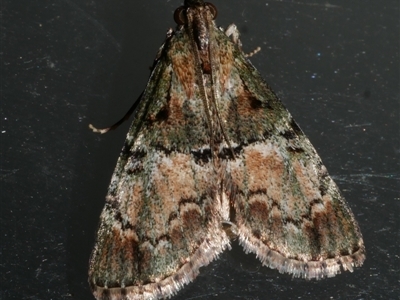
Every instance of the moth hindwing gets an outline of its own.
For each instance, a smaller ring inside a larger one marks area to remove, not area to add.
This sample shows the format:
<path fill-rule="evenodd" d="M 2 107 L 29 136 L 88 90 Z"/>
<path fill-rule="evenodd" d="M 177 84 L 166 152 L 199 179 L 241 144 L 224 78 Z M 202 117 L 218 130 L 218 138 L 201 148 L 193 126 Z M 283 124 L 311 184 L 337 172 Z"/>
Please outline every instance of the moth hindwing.
<path fill-rule="evenodd" d="M 175 11 L 175 19 L 178 24 L 176 31 L 170 32 L 158 55 L 147 86 L 141 98 L 110 184 L 97 235 L 97 241 L 90 259 L 89 281 L 95 297 L 99 299 L 161 299 L 174 294 L 198 275 L 199 268 L 209 263 L 230 245 L 230 236 L 235 235 L 245 251 L 255 253 L 263 265 L 304 278 L 320 278 L 335 276 L 342 269 L 352 271 L 354 266 L 361 266 L 365 258 L 365 250 L 361 234 L 353 215 L 310 142 L 285 108 L 242 52 L 237 35 L 229 36 L 215 26 L 216 9 L 212 4 L 197 0 L 186 0 L 184 5 Z"/>

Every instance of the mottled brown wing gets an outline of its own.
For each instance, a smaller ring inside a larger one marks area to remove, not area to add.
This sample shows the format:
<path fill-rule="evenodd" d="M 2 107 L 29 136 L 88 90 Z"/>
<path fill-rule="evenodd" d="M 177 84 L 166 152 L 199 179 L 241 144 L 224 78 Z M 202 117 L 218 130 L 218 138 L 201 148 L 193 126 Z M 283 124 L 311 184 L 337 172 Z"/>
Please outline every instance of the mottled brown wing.
<path fill-rule="evenodd" d="M 229 245 L 229 240 L 221 225 L 222 221 L 228 218 L 229 209 L 222 207 L 216 192 L 218 179 L 210 160 L 209 143 L 209 134 L 206 129 L 203 107 L 195 88 L 194 62 L 187 35 L 182 31 L 177 31 L 165 44 L 140 103 L 135 119 L 128 133 L 124 146 L 113 175 L 101 217 L 96 244 L 90 260 L 89 281 L 96 299 L 154 299 L 165 298 L 179 290 L 182 286 L 195 278 L 200 267 L 207 264 Z"/>
<path fill-rule="evenodd" d="M 254 252 L 264 265 L 292 274 L 297 277 L 314 278 L 330 277 L 340 272 L 340 265 L 346 270 L 352 271 L 353 266 L 360 266 L 365 258 L 365 250 L 359 228 L 350 210 L 336 185 L 331 178 L 314 148 L 283 105 L 263 80 L 258 72 L 247 60 L 240 49 L 228 41 L 227 37 L 221 32 L 215 31 L 218 48 L 221 59 L 221 81 L 221 118 L 226 121 L 224 127 L 236 156 L 233 160 L 227 161 L 226 180 L 227 193 L 235 209 L 233 224 L 237 224 L 239 239 L 246 252 Z"/>

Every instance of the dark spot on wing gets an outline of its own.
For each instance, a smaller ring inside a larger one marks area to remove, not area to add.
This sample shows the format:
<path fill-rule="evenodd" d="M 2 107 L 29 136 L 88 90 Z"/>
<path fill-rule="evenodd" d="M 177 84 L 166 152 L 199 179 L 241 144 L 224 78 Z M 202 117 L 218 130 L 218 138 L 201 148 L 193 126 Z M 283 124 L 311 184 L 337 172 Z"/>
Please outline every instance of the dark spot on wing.
<path fill-rule="evenodd" d="M 102 298 L 100 299 L 105 300 L 111 300 L 111 298 L 110 291 L 108 289 L 104 289 L 102 293 Z"/>
<path fill-rule="evenodd" d="M 251 108 L 255 109 L 259 109 L 262 108 L 262 102 L 254 97 L 250 97 L 252 98 L 249 98 L 249 100 Z"/>
<path fill-rule="evenodd" d="M 163 107 L 156 115 L 155 120 L 161 122 L 161 121 L 165 121 L 168 120 L 169 114 L 168 108 L 167 107 Z"/>
<path fill-rule="evenodd" d="M 204 165 L 210 162 L 211 160 L 211 149 L 207 148 L 208 149 L 192 150 L 191 149 L 191 153 L 193 157 L 196 164 L 200 165 Z"/>
<path fill-rule="evenodd" d="M 296 133 L 292 130 L 289 129 L 289 130 L 282 132 L 281 135 L 282 136 L 286 139 L 288 140 L 295 139 L 297 137 Z"/>
<path fill-rule="evenodd" d="M 302 131 L 298 125 L 292 117 L 290 121 L 290 126 L 295 133 L 296 134 L 299 136 L 304 135 Z"/>

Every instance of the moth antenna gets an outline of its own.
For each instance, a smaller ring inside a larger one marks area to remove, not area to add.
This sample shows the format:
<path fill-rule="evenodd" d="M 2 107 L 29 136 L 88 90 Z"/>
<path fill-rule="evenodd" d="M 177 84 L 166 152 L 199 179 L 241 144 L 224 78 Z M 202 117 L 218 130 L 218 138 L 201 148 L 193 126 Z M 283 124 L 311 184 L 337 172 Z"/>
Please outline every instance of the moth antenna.
<path fill-rule="evenodd" d="M 252 52 L 248 53 L 245 54 L 245 57 L 248 58 L 253 56 L 259 52 L 261 51 L 261 47 L 256 47 L 258 48 L 255 48 Z"/>
<path fill-rule="evenodd" d="M 143 91 L 140 96 L 138 98 L 134 103 L 123 117 L 118 121 L 114 124 L 108 127 L 104 128 L 97 128 L 91 124 L 89 124 L 89 127 L 93 132 L 103 134 L 108 132 L 117 128 L 124 122 L 129 119 L 133 112 L 136 110 L 137 106 L 138 105 L 143 94 Z"/>

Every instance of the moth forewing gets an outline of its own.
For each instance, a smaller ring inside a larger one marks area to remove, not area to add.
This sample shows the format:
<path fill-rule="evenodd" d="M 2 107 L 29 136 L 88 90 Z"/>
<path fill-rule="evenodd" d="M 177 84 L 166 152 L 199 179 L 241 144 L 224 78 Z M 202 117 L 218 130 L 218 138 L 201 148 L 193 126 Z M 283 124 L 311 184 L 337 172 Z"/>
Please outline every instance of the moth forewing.
<path fill-rule="evenodd" d="M 230 26 L 226 33 L 215 27 L 216 8 L 212 4 L 197 0 L 186 0 L 184 5 L 176 10 L 177 31 L 167 33 L 167 38 L 157 55 L 154 69 L 138 106 L 135 118 L 129 131 L 110 184 L 89 268 L 89 281 L 95 297 L 99 299 L 159 299 L 171 296 L 196 277 L 201 267 L 208 264 L 230 245 L 230 238 L 237 238 L 245 251 L 255 253 L 264 265 L 304 278 L 319 278 L 335 276 L 341 269 L 353 271 L 353 266 L 361 266 L 365 258 L 365 249 L 360 231 L 352 213 L 312 145 L 286 109 L 243 53 L 235 26 Z"/>

